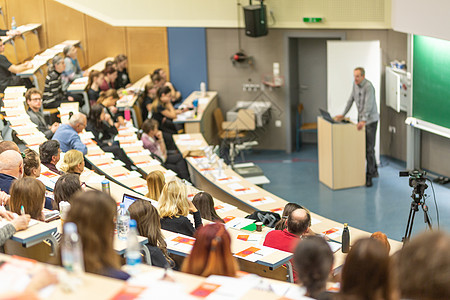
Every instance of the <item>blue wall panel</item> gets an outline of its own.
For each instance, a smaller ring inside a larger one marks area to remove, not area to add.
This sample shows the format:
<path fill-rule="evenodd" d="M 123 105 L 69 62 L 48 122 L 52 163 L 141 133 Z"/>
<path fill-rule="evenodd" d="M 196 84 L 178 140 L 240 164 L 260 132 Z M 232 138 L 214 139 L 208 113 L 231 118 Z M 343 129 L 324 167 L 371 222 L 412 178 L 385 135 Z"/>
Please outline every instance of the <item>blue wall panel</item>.
<path fill-rule="evenodd" d="M 168 36 L 169 59 L 170 73 L 170 80 L 181 93 L 184 100 L 191 92 L 200 90 L 200 83 L 205 82 L 208 89 L 207 78 L 208 80 L 207 69 L 206 44 L 206 32 L 205 28 L 167 28 Z"/>

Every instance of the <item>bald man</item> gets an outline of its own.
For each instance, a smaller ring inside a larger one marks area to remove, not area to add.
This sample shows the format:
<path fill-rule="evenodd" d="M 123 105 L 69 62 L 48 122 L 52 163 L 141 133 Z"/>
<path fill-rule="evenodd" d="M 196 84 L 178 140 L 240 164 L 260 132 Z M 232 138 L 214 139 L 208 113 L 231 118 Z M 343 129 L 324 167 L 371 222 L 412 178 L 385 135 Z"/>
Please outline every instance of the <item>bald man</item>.
<path fill-rule="evenodd" d="M 271 231 L 267 234 L 263 245 L 280 250 L 293 253 L 302 235 L 307 234 L 309 230 L 310 218 L 309 214 L 303 209 L 297 209 L 292 211 L 287 220 L 287 228 L 283 230 L 275 230 Z"/>
<path fill-rule="evenodd" d="M 0 190 L 5 192 L 9 194 L 10 188 L 14 180 L 19 179 L 23 177 L 23 160 L 21 154 L 14 150 L 6 150 L 0 154 Z"/>
<path fill-rule="evenodd" d="M 75 113 L 70 119 L 68 124 L 62 124 L 56 131 L 52 139 L 59 141 L 61 151 L 66 152 L 73 149 L 77 150 L 83 153 L 83 154 L 87 154 L 87 147 L 82 142 L 78 134 L 82 132 L 85 128 L 87 124 L 87 119 L 85 115 L 81 113 Z"/>

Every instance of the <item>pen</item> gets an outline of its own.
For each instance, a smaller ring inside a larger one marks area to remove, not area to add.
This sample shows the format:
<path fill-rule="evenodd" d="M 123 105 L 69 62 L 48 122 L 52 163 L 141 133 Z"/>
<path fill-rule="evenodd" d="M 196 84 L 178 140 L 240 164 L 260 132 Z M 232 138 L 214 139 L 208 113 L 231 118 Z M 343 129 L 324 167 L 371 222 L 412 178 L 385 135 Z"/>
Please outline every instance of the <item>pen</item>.
<path fill-rule="evenodd" d="M 25 211 L 23 205 L 21 207 L 21 215 L 24 215 L 25 213 Z"/>

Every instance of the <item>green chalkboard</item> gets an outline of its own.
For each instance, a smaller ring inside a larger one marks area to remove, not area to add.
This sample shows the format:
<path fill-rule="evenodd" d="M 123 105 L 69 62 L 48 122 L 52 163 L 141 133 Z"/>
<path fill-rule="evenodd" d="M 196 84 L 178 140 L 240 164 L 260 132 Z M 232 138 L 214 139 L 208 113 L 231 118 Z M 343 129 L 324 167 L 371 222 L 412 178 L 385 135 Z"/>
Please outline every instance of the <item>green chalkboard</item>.
<path fill-rule="evenodd" d="M 415 35 L 413 45 L 413 117 L 425 121 L 448 128 L 450 128 L 450 41 Z"/>

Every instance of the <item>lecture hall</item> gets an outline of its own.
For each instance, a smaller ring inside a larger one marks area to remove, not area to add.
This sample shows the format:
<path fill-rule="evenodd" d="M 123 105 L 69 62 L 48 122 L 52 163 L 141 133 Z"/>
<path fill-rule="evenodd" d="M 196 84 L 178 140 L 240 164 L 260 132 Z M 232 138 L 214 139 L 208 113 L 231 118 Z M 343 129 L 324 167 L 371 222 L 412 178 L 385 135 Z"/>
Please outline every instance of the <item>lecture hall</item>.
<path fill-rule="evenodd" d="M 0 299 L 316 299 L 419 300 L 450 299 L 450 155 L 450 91 L 447 84 L 450 77 L 450 2 L 443 0 L 421 1 L 399 0 L 230 0 L 164 1 L 148 0 L 0 0 Z"/>

